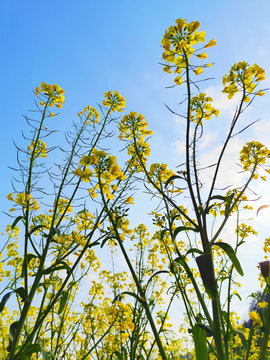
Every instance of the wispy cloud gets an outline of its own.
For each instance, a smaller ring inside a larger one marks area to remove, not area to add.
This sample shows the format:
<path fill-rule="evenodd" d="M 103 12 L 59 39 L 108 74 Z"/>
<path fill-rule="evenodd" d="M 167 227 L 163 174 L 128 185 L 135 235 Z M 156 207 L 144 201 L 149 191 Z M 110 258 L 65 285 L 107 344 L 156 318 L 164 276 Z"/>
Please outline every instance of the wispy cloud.
<path fill-rule="evenodd" d="M 177 155 L 181 155 L 185 154 L 185 149 L 186 151 L 185 145 L 185 141 L 181 141 L 177 140 L 178 141 L 173 142 L 171 145 L 173 149 Z"/>

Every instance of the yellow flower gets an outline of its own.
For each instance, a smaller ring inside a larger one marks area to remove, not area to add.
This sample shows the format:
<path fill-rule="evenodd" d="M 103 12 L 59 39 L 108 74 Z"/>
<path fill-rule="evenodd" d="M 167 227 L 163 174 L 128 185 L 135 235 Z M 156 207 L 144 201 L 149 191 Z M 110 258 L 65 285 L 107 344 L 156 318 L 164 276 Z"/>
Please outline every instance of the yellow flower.
<path fill-rule="evenodd" d="M 7 197 L 8 200 L 13 200 L 13 193 L 10 193 Z"/>
<path fill-rule="evenodd" d="M 85 107 L 83 111 L 79 112 L 78 115 L 79 116 L 85 115 L 85 123 L 88 124 L 90 119 L 93 123 L 98 123 L 99 121 L 100 116 L 98 111 L 94 108 L 88 105 L 88 106 Z"/>
<path fill-rule="evenodd" d="M 79 162 L 79 164 L 85 166 L 89 166 L 91 163 L 91 157 L 89 156 L 83 155 Z"/>
<path fill-rule="evenodd" d="M 35 94 L 37 96 L 38 96 L 40 92 L 40 88 L 38 87 L 36 87 Z"/>
<path fill-rule="evenodd" d="M 259 314 L 257 312 L 253 311 L 250 313 L 249 314 L 249 315 L 251 319 L 255 324 L 259 324 L 262 325 L 262 321 Z"/>
<path fill-rule="evenodd" d="M 260 302 L 259 301 L 258 306 L 261 308 L 266 308 L 268 305 L 268 303 L 264 301 Z"/>
<path fill-rule="evenodd" d="M 198 67 L 195 71 L 194 69 L 194 73 L 197 75 L 201 74 L 202 72 L 203 74 L 203 70 L 202 67 Z"/>
<path fill-rule="evenodd" d="M 164 68 L 163 66 L 163 71 L 168 73 L 172 73 L 171 69 L 170 71 L 170 66 L 165 66 Z"/>
<path fill-rule="evenodd" d="M 205 59 L 209 56 L 204 52 L 198 55 L 196 56 L 200 59 Z"/>
<path fill-rule="evenodd" d="M 208 42 L 209 43 L 205 45 L 204 48 L 212 47 L 216 45 L 216 41 L 213 39 L 212 39 Z"/>
<path fill-rule="evenodd" d="M 114 195 L 110 193 L 106 193 L 106 198 L 110 200 L 113 200 L 114 196 Z"/>
<path fill-rule="evenodd" d="M 183 81 L 182 77 L 180 75 L 176 77 L 174 81 L 177 85 L 182 85 Z"/>
<path fill-rule="evenodd" d="M 125 203 L 134 204 L 134 198 L 130 196 L 126 199 Z"/>
<path fill-rule="evenodd" d="M 41 86 L 36 88 L 36 89 L 35 93 L 37 97 L 41 92 L 46 98 L 47 96 L 48 101 L 46 102 L 51 108 L 54 104 L 55 105 L 59 108 L 63 107 L 64 101 L 64 90 L 60 88 L 57 84 L 52 84 L 52 85 L 41 82 Z M 40 104 L 41 106 L 45 106 L 44 100 L 43 102 L 41 99 Z"/>
<path fill-rule="evenodd" d="M 95 188 L 91 188 L 93 189 L 88 189 L 88 192 L 90 196 L 92 199 L 98 196 L 99 195 L 95 192 Z"/>
<path fill-rule="evenodd" d="M 120 95 L 118 91 L 109 91 L 104 93 L 105 99 L 103 102 L 103 105 L 110 108 L 113 112 L 117 111 L 122 112 L 125 107 L 125 99 L 124 97 Z"/>

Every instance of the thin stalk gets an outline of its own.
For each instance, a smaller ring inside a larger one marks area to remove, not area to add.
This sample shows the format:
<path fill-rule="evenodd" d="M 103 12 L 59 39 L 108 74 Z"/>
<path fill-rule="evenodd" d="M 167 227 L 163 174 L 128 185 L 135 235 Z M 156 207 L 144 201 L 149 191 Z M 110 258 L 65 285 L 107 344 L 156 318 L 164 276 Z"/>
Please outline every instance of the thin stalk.
<path fill-rule="evenodd" d="M 146 313 L 149 322 L 159 349 L 160 354 L 163 360 L 168 360 L 160 338 L 149 307 L 147 302 L 145 298 L 145 294 L 134 269 L 131 262 L 125 249 L 119 234 L 118 229 L 116 225 L 113 217 L 108 207 L 107 202 L 104 196 L 102 189 L 102 185 L 99 176 L 99 184 L 104 205 L 106 209 L 109 218 L 112 225 L 119 245 L 122 253 L 130 271 L 136 286 L 138 290 L 141 301 Z"/>
<path fill-rule="evenodd" d="M 215 241 L 218 237 L 225 225 L 232 211 L 237 204 L 241 197 L 244 193 L 251 181 L 256 170 L 257 166 L 258 165 L 255 165 L 247 182 L 235 200 L 231 206 L 229 211 L 228 214 L 226 214 L 224 219 L 220 226 L 213 237 L 212 238 L 210 242 L 211 247 Z"/>
<path fill-rule="evenodd" d="M 242 111 L 242 107 L 244 102 L 245 95 L 245 91 L 244 89 L 243 93 L 238 110 L 234 116 L 230 130 L 224 144 L 220 153 L 216 167 L 211 186 L 206 204 L 206 209 L 207 209 L 213 192 L 219 170 L 220 165 L 227 146 L 230 139 L 231 139 L 232 133 L 240 115 Z"/>
<path fill-rule="evenodd" d="M 43 111 L 41 120 L 36 137 L 30 159 L 30 161 L 28 173 L 29 174 L 27 182 L 25 188 L 25 200 L 26 206 L 25 219 L 25 223 L 24 246 L 24 267 L 23 271 L 24 281 L 24 285 L 26 296 L 27 299 L 28 295 L 28 260 L 27 258 L 28 248 L 29 230 L 28 232 L 29 226 L 30 201 L 30 198 L 28 201 L 28 196 L 30 196 L 32 180 L 32 173 L 34 164 L 34 160 L 37 158 L 36 151 L 37 145 L 45 118 L 48 105 L 50 101 L 50 98 L 48 98 Z"/>
<path fill-rule="evenodd" d="M 201 218 L 201 214 L 194 194 L 192 182 L 191 178 L 190 161 L 190 154 L 189 150 L 190 146 L 189 142 L 190 136 L 190 127 L 191 121 L 190 117 L 191 103 L 191 92 L 189 72 L 189 61 L 185 51 L 185 49 L 182 50 L 184 55 L 186 66 L 186 73 L 187 95 L 187 111 L 186 134 L 186 173 L 187 178 L 186 179 L 190 196 L 191 196 L 191 200 L 193 205 L 193 209 L 195 213 L 198 224 L 197 226 L 199 230 L 203 247 L 205 253 L 210 253 L 210 248 L 208 238 L 202 223 Z"/>
<path fill-rule="evenodd" d="M 73 144 L 71 156 L 61 183 L 55 203 L 55 208 L 52 219 L 51 226 L 45 247 L 42 255 L 40 259 L 40 263 L 38 271 L 22 311 L 11 348 L 10 354 L 9 356 L 11 360 L 14 357 L 16 349 L 18 345 L 22 330 L 30 307 L 42 276 L 42 273 L 50 243 L 54 226 L 55 219 L 57 211 L 58 204 L 64 183 L 68 173 L 77 142 L 78 142 L 83 129 L 83 126 L 79 133 L 78 133 L 74 144 Z M 30 161 L 29 176 L 26 188 L 26 195 L 30 192 L 31 182 L 31 178 L 33 162 L 33 156 L 34 156 L 38 138 L 41 131 L 41 128 L 45 118 L 47 106 L 49 102 L 49 98 L 43 112 L 41 122 L 38 133 L 37 138 L 33 150 L 33 155 Z M 25 262 L 26 260 L 25 269 L 25 275 L 24 273 L 26 292 L 27 290 L 27 256 L 28 246 L 27 248 L 28 240 L 28 229 L 29 225 L 27 220 L 28 218 L 27 216 L 25 227 L 26 231 L 25 246 L 24 250 L 25 254 Z M 107 112 L 102 128 L 94 144 L 96 144 L 99 139 L 104 128 L 110 112 L 111 108 Z M 65 210 L 66 212 L 68 207 L 75 195 L 79 186 L 80 178 L 74 191 Z M 64 216 L 63 213 L 56 226 L 57 227 L 60 223 Z M 29 202 L 27 202 L 28 212 L 29 210 Z M 61 293 L 59 293 L 57 299 L 58 299 Z M 77 260 L 81 258 L 79 256 Z M 69 275 L 67 278 L 71 277 Z"/>
<path fill-rule="evenodd" d="M 259 360 L 265 360 L 268 353 L 269 356 L 268 345 L 270 330 L 270 307 L 269 302 L 268 302 L 266 314 L 264 322 L 264 333 L 262 345 L 259 356 Z"/>
<path fill-rule="evenodd" d="M 135 148 L 136 154 L 144 171 L 145 176 L 146 174 L 147 179 L 156 190 L 165 197 L 168 202 L 187 220 L 193 225 L 195 229 L 198 229 L 198 225 L 179 207 L 173 202 L 171 198 L 166 195 L 153 181 L 151 177 L 149 175 L 145 165 L 143 161 L 140 153 L 138 149 L 137 143 L 135 135 L 133 135 L 133 139 Z"/>
<path fill-rule="evenodd" d="M 85 245 L 80 254 L 73 265 L 70 272 L 69 273 L 66 277 L 61 286 L 61 287 L 53 300 L 48 306 L 42 315 L 36 323 L 32 331 L 27 338 L 27 339 L 21 348 L 19 352 L 20 353 L 28 343 L 32 341 L 34 335 L 37 330 L 41 325 L 45 318 L 48 314 L 52 308 L 60 298 L 61 294 L 74 271 L 81 259 L 85 252 L 89 246 L 93 235 L 96 230 L 98 227 L 99 220 L 104 212 L 104 208 L 103 208 L 100 213 Z M 41 274 L 36 274 L 40 276 L 35 281 L 32 288 L 29 297 L 32 296 L 31 301 L 33 300 L 33 297 L 38 286 L 41 278 L 42 276 L 42 271 Z M 34 287 L 35 284 L 35 289 Z"/>

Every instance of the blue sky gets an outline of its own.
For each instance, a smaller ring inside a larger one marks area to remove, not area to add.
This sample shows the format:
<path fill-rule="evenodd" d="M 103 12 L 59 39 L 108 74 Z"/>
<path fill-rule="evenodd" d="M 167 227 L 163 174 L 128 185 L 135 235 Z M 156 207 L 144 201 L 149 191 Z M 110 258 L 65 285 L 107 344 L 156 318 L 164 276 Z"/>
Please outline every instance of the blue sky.
<path fill-rule="evenodd" d="M 224 106 L 224 99 L 220 95 L 219 85 L 225 72 L 237 61 L 245 60 L 251 64 L 256 63 L 264 67 L 269 77 L 270 37 L 270 0 L 252 1 L 213 1 L 147 0 L 93 1 L 87 0 L 67 1 L 2 0 L 0 6 L 0 24 L 2 55 L 0 59 L 2 84 L 1 88 L 0 111 L 2 123 L 2 130 L 0 134 L 1 159 L 0 197 L 1 211 L 10 208 L 5 196 L 11 191 L 10 181 L 12 173 L 7 166 L 16 166 L 16 152 L 13 144 L 13 140 L 20 144 L 22 131 L 26 128 L 22 115 L 28 110 L 34 108 L 34 96 L 32 91 L 41 81 L 59 84 L 65 91 L 66 103 L 60 114 L 55 120 L 55 128 L 62 132 L 69 129 L 78 112 L 86 105 L 94 105 L 101 102 L 104 91 L 117 90 L 126 98 L 127 110 L 140 112 L 145 116 L 155 134 L 152 141 L 153 157 L 155 161 L 168 162 L 174 165 L 180 163 L 183 125 L 170 115 L 165 107 L 165 103 L 177 110 L 177 104 L 180 100 L 184 90 L 178 89 L 173 91 L 164 88 L 173 83 L 173 78 L 163 72 L 159 63 L 162 53 L 160 42 L 166 28 L 174 23 L 177 18 L 200 21 L 202 30 L 206 31 L 206 39 L 216 38 L 217 46 L 208 50 L 209 60 L 215 63 L 208 75 L 216 78 L 210 83 L 205 85 L 224 111 L 221 117 L 226 120 L 233 112 L 234 103 Z M 269 93 L 254 105 L 247 115 L 248 120 L 262 119 L 261 125 L 246 134 L 251 138 L 258 135 L 262 140 L 269 143 L 270 117 L 268 113 Z M 221 136 L 224 131 L 224 124 L 218 120 L 210 129 L 209 141 L 213 139 L 221 141 Z M 210 160 L 211 149 L 206 142 L 203 155 Z M 259 190 L 263 196 L 267 193 L 267 184 Z M 259 226 L 268 219 L 262 215 Z M 2 216 L 1 225 L 7 220 Z M 267 196 L 260 201 L 269 201 Z M 254 267 L 259 259 L 254 259 Z M 270 85 L 269 79 L 265 83 Z"/>
<path fill-rule="evenodd" d="M 209 50 L 209 59 L 216 64 L 211 73 L 216 79 L 212 84 L 219 83 L 223 75 L 234 62 L 244 59 L 251 63 L 256 62 L 265 67 L 267 71 L 270 42 L 270 24 L 268 18 L 270 4 L 267 0 L 258 2 L 255 9 L 254 1 L 172 1 L 166 2 L 157 0 L 139 1 L 104 1 L 98 2 L 89 0 L 69 1 L 27 1 L 3 0 L 0 5 L 1 15 L 1 37 L 2 55 L 0 61 L 2 72 L 0 111 L 3 125 L 0 137 L 1 154 L 5 154 L 1 162 L 1 173 L 6 175 L 1 177 L 1 200 L 8 190 L 10 174 L 7 169 L 8 165 L 14 164 L 16 154 L 11 140 L 18 140 L 25 125 L 21 115 L 33 107 L 33 90 L 41 81 L 57 83 L 66 90 L 66 104 L 56 122 L 56 128 L 63 130 L 68 129 L 76 113 L 87 104 L 95 104 L 101 101 L 104 91 L 111 89 L 119 90 L 126 98 L 128 110 L 135 110 L 144 114 L 157 135 L 165 136 L 165 142 L 171 139 L 174 125 L 170 120 L 170 114 L 165 110 L 164 103 L 175 106 L 181 97 L 181 90 L 176 93 L 163 88 L 172 83 L 172 78 L 162 72 L 159 62 L 161 58 L 160 40 L 165 30 L 169 26 L 179 17 L 200 21 L 207 38 L 215 37 L 218 46 Z"/>

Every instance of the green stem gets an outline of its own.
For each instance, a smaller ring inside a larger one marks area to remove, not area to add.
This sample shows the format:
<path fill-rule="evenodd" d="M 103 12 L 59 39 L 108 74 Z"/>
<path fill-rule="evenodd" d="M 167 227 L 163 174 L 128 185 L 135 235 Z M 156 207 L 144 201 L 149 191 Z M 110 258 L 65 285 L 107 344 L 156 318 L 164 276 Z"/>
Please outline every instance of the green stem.
<path fill-rule="evenodd" d="M 109 218 L 111 223 L 112 223 L 114 232 L 116 237 L 122 253 L 130 271 L 136 286 L 138 290 L 141 301 L 146 313 L 149 322 L 154 335 L 155 340 L 157 343 L 162 360 L 168 360 L 160 338 L 155 324 L 149 307 L 147 302 L 145 298 L 145 294 L 134 269 L 126 251 L 119 234 L 118 230 L 111 212 L 108 207 L 107 203 L 102 190 L 102 186 L 99 175 L 99 183 L 101 196 Z"/>
<path fill-rule="evenodd" d="M 263 342 L 259 356 L 259 360 L 265 360 L 268 353 L 269 356 L 269 352 L 267 350 L 267 345 L 269 340 L 270 328 L 270 307 L 269 302 L 268 302 L 266 314 L 265 319 L 263 324 L 264 330 Z"/>
<path fill-rule="evenodd" d="M 213 321 L 214 325 L 214 337 L 216 349 L 218 356 L 218 360 L 224 360 L 226 359 L 224 351 L 224 345 L 222 340 L 221 325 L 220 312 L 218 300 L 212 300 Z"/>
<path fill-rule="evenodd" d="M 28 312 L 41 279 L 46 257 L 48 252 L 50 243 L 52 239 L 52 234 L 54 230 L 54 224 L 57 212 L 58 204 L 60 197 L 64 184 L 66 178 L 70 167 L 77 142 L 78 142 L 84 127 L 82 127 L 80 131 L 77 135 L 76 139 L 72 147 L 71 155 L 69 160 L 62 180 L 59 189 L 56 199 L 55 204 L 53 216 L 49 233 L 45 247 L 42 255 L 40 259 L 40 263 L 38 271 L 32 286 L 28 297 L 22 310 L 18 325 L 9 356 L 10 359 L 13 359 L 18 345 L 22 330 L 27 317 Z M 33 154 L 30 160 L 29 175 L 25 191 L 26 195 L 30 193 L 31 183 L 31 177 L 35 151 L 37 143 L 45 117 L 47 107 L 49 102 L 49 98 L 43 112 L 41 121 L 36 140 L 34 146 L 33 150 Z M 29 225 L 28 216 L 26 217 L 25 232 L 26 236 L 25 241 L 25 246 L 24 250 L 25 256 L 25 270 L 24 274 L 26 291 L 27 291 L 27 271 L 28 233 L 28 229 Z M 106 115 L 101 129 L 95 142 L 96 145 L 103 131 L 111 109 L 110 107 Z M 66 213 L 68 207 L 73 199 L 78 189 L 81 180 L 79 180 L 65 210 Z M 57 227 L 63 219 L 64 215 L 63 213 L 56 226 Z M 27 210 L 26 214 L 28 215 L 29 211 L 29 202 L 27 202 Z M 28 337 L 26 342 L 24 345 L 30 341 L 30 337 Z M 57 300 L 61 294 L 61 291 L 56 298 Z M 32 330 L 32 334 L 31 339 L 34 335 L 34 332 Z M 77 260 L 82 258 L 80 255 Z M 36 325 L 33 329 L 37 329 Z M 69 279 L 70 275 L 66 278 Z M 81 255 L 83 255 L 83 251 Z"/>

